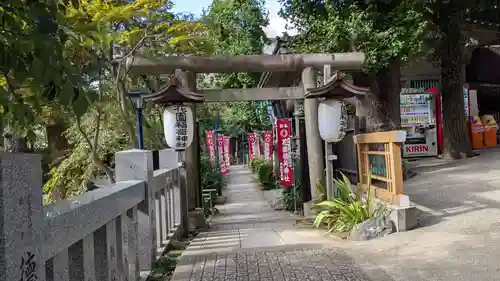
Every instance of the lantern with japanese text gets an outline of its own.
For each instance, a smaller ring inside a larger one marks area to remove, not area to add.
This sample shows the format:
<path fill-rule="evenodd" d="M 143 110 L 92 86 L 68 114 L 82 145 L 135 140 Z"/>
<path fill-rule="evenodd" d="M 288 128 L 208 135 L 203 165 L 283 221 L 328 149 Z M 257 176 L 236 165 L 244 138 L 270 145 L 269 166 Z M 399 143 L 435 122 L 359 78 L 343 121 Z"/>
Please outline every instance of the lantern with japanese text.
<path fill-rule="evenodd" d="M 193 141 L 195 121 L 190 104 L 196 103 L 200 103 L 204 101 L 204 96 L 194 92 L 185 86 L 185 82 L 181 76 L 182 72 L 176 71 L 175 75 L 171 77 L 166 87 L 165 87 L 158 91 L 145 96 L 145 100 L 151 101 L 154 103 L 164 105 L 165 109 L 163 113 L 163 120 L 165 139 L 168 146 L 176 150 L 184 150 L 190 146 Z"/>
<path fill-rule="evenodd" d="M 166 107 L 163 113 L 163 119 L 165 139 L 168 146 L 176 150 L 184 150 L 190 146 L 193 140 L 194 126 L 194 122 L 193 113 L 191 108 L 185 105 L 172 105 Z"/>
<path fill-rule="evenodd" d="M 342 73 L 336 72 L 323 86 L 308 89 L 304 97 L 307 99 L 315 98 L 320 100 L 318 107 L 318 123 L 320 135 L 323 140 L 327 142 L 338 142 L 342 140 L 346 134 L 347 124 L 347 112 L 344 100 L 355 97 L 365 97 L 369 91 L 369 88 L 359 87 L 342 80 Z"/>

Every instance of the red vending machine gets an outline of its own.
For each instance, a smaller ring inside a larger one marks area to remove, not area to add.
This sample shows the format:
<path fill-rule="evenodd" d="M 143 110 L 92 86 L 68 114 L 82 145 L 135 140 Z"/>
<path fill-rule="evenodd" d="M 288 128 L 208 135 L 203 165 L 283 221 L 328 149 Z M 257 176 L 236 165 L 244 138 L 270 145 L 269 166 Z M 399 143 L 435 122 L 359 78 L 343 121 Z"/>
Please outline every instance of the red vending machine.
<path fill-rule="evenodd" d="M 436 132 L 438 148 L 438 154 L 441 154 L 443 152 L 444 142 L 442 115 L 442 98 L 438 89 L 436 88 L 430 88 L 423 91 L 433 96 L 435 124 L 436 124 Z M 477 102 L 477 93 L 475 90 L 471 90 L 468 84 L 465 84 L 463 88 L 464 108 L 465 117 L 466 117 L 469 136 L 470 138 L 472 133 L 470 120 L 472 115 L 478 115 Z M 471 113 L 471 106 L 473 110 L 471 115 Z"/>

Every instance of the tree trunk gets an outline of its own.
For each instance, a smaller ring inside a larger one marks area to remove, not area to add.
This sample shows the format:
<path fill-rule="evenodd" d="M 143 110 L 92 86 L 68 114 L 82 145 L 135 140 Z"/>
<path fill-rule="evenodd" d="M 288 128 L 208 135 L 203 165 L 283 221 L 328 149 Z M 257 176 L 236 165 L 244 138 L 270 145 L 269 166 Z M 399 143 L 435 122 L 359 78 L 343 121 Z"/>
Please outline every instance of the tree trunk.
<path fill-rule="evenodd" d="M 65 122 L 56 122 L 55 124 L 47 125 L 46 128 L 46 134 L 48 147 L 50 155 L 50 163 L 48 164 L 54 165 L 58 165 L 58 162 L 64 157 L 66 153 L 69 148 L 69 143 L 67 139 L 63 133 L 67 130 Z"/>
<path fill-rule="evenodd" d="M 46 135 L 49 153 L 49 159 L 47 165 L 49 167 L 54 166 L 58 166 L 65 156 L 67 151 L 70 147 L 67 139 L 64 134 L 66 129 L 66 124 L 62 121 L 56 122 L 53 124 L 46 126 Z M 53 186 L 51 193 L 51 198 L 54 203 L 60 200 L 65 198 L 65 186 Z"/>
<path fill-rule="evenodd" d="M 441 71 L 442 89 L 441 93 L 442 97 L 443 129 L 444 145 L 443 158 L 459 159 L 473 156 L 467 125 L 464 108 L 463 87 L 461 78 L 463 47 L 459 23 L 459 9 L 452 4 L 441 4 L 439 11 L 439 29 L 442 36 L 441 44 Z"/>
<path fill-rule="evenodd" d="M 371 88 L 369 96 L 361 100 L 356 110 L 358 116 L 363 116 L 366 121 L 366 128 L 367 132 L 377 132 L 382 131 L 397 130 L 401 128 L 400 103 L 400 98 L 401 86 L 400 82 L 401 72 L 401 65 L 399 60 L 395 59 L 386 67 L 380 69 L 374 77 L 366 74 L 356 73 L 353 77 L 354 84 Z"/>

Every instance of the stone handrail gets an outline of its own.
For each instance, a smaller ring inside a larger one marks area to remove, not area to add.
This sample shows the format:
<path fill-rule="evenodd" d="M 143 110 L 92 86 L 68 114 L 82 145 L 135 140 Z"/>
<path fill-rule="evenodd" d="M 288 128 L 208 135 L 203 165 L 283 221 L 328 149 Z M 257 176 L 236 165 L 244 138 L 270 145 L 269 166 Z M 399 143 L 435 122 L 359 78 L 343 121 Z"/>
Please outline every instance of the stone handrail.
<path fill-rule="evenodd" d="M 177 153 L 172 150 L 159 151 L 160 170 L 153 171 L 152 151 L 130 150 L 117 153 L 115 157 L 115 171 L 117 182 L 85 193 L 79 196 L 47 206 L 42 206 L 42 181 L 41 160 L 40 155 L 0 153 L 0 280 L 75 281 L 117 281 L 121 280 L 132 281 L 145 280 L 152 268 L 153 264 L 163 253 L 167 246 L 174 237 L 187 234 L 187 225 L 183 216 L 187 217 L 187 197 L 185 191 L 185 171 L 181 164 L 177 163 Z"/>

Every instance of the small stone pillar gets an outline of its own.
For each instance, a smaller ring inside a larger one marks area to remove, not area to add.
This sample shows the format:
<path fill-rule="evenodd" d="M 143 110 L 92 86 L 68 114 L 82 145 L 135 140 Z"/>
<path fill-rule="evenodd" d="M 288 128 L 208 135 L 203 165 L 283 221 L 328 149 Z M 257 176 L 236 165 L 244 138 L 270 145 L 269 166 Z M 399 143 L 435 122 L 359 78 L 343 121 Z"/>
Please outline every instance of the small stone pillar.
<path fill-rule="evenodd" d="M 185 167 L 181 167 L 178 172 L 178 179 L 177 186 L 179 193 L 180 202 L 178 202 L 180 205 L 180 214 L 175 214 L 180 217 L 181 237 L 188 237 L 189 231 L 188 204 L 188 196 L 187 192 L 186 175 Z M 179 164 L 179 160 L 183 154 L 171 149 L 164 149 L 159 151 L 159 165 L 160 169 L 177 169 Z"/>
<path fill-rule="evenodd" d="M 152 151 L 133 149 L 131 150 L 117 152 L 115 155 L 115 173 L 116 181 L 140 180 L 146 182 L 146 200 L 138 206 L 138 214 L 137 214 L 139 238 L 139 269 L 142 271 L 151 271 L 152 265 L 156 258 L 156 251 L 157 241 L 155 207 L 154 186 L 152 186 L 153 174 L 153 158 Z"/>
<path fill-rule="evenodd" d="M 43 206 L 41 156 L 33 154 L 6 153 L 0 152 L 0 159 L 0 280 L 30 280 L 45 281 L 45 263 L 42 256 L 42 247 L 41 234 L 44 222 Z"/>
<path fill-rule="evenodd" d="M 162 169 L 173 169 L 178 167 L 179 160 L 179 153 L 177 152 L 173 149 L 163 149 L 158 151 L 159 164 L 159 168 Z"/>

